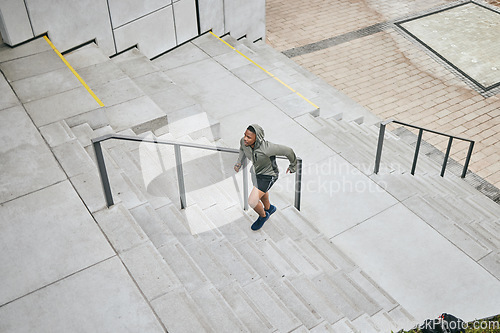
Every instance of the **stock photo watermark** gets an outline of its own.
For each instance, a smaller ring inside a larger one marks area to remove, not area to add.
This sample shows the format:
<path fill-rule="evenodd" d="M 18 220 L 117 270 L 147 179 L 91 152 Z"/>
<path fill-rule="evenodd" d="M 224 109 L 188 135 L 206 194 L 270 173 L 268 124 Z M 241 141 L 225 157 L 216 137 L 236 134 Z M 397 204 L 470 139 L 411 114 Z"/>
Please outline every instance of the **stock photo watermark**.
<path fill-rule="evenodd" d="M 440 320 L 429 320 L 422 324 L 417 327 L 421 330 L 434 330 L 439 329 L 445 332 L 453 332 L 457 330 L 461 330 L 460 331 L 468 329 L 481 330 L 496 330 L 500 329 L 500 322 L 492 320 L 475 320 L 471 322 L 465 322 L 461 320 L 445 321 L 447 320 Z"/>

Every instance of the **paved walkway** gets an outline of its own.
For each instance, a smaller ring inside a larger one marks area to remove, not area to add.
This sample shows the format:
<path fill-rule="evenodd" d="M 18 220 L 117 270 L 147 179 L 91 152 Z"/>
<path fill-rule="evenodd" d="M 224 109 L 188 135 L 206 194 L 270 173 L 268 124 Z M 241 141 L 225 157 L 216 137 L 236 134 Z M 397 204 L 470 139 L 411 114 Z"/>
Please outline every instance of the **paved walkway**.
<path fill-rule="evenodd" d="M 396 21 L 460 3 L 440 0 L 408 1 L 385 0 L 381 1 L 342 0 L 333 2 L 321 0 L 267 0 L 267 43 L 288 55 L 300 65 L 319 76 L 380 117 L 391 118 L 447 133 L 475 140 L 476 144 L 470 167 L 472 171 L 500 188 L 500 96 L 498 87 L 482 93 L 455 73 L 453 69 L 419 44 L 404 35 L 393 23 Z M 463 163 L 467 150 L 466 145 L 457 142 L 453 144 L 452 157 Z M 424 135 L 424 139 L 442 149 L 446 150 L 447 138 Z M 483 3 L 493 8 L 500 5 L 499 0 L 492 0 Z"/>

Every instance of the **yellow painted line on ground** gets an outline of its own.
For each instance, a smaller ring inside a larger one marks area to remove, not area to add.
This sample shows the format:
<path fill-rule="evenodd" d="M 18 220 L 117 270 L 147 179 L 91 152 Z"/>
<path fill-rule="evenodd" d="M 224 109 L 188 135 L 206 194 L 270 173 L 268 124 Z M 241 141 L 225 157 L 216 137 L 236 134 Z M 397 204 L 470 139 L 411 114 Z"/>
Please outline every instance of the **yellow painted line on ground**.
<path fill-rule="evenodd" d="M 43 36 L 43 37 L 55 52 L 62 60 L 80 82 L 87 90 L 90 94 L 97 102 L 102 108 L 104 105 L 102 102 L 95 94 L 80 76 L 73 68 L 64 57 L 57 49 L 47 36 Z"/>
<path fill-rule="evenodd" d="M 288 85 L 271 73 L 258 64 L 254 61 L 238 50 L 218 36 L 211 31 L 210 32 L 210 33 L 228 46 L 245 58 L 253 64 L 259 68 L 267 74 L 279 82 L 290 90 L 295 93 L 304 100 L 316 108 L 319 109 L 319 107 L 312 102 L 301 94 Z"/>

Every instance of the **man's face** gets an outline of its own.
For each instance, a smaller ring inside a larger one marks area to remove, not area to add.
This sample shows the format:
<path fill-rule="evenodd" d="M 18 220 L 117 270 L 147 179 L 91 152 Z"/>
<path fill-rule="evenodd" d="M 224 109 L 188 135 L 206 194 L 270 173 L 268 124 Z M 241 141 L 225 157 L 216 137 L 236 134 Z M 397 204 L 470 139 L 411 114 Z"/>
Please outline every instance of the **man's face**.
<path fill-rule="evenodd" d="M 244 142 L 245 146 L 251 146 L 255 143 L 256 139 L 256 134 L 247 129 L 244 134 Z"/>

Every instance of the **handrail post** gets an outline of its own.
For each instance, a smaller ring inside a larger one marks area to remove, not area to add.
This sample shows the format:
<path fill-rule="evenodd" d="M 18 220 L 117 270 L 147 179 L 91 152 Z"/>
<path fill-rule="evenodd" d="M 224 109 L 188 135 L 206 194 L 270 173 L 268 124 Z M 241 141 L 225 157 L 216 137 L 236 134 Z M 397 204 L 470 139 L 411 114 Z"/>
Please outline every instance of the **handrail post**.
<path fill-rule="evenodd" d="M 101 143 L 98 141 L 93 142 L 94 149 L 96 157 L 97 163 L 98 168 L 105 197 L 107 206 L 108 208 L 114 204 L 108 176 L 102 151 Z"/>
<path fill-rule="evenodd" d="M 465 178 L 468 168 L 468 167 L 471 157 L 474 145 L 474 141 L 471 141 L 469 147 L 469 148 L 462 173 L 461 178 Z"/>
<path fill-rule="evenodd" d="M 386 124 L 382 123 L 381 122 L 380 127 L 378 142 L 376 156 L 374 171 L 375 174 L 378 174 L 380 165 L 382 151 L 384 138 L 385 132 Z"/>
<path fill-rule="evenodd" d="M 418 156 L 422 138 L 423 133 L 423 129 L 419 129 L 419 132 L 416 144 L 415 152 L 412 166 L 411 175 L 414 175 L 415 173 L 417 162 Z"/>
<path fill-rule="evenodd" d="M 297 160 L 297 166 L 295 184 L 295 201 L 294 205 L 297 210 L 300 211 L 301 197 L 301 192 L 302 172 L 302 161 L 299 157 Z"/>
<path fill-rule="evenodd" d="M 248 159 L 244 158 L 242 163 L 243 183 L 244 209 L 244 210 L 248 210 L 249 207 L 248 202 L 248 181 L 247 164 L 247 160 Z"/>
<path fill-rule="evenodd" d="M 184 209 L 186 206 L 186 198 L 185 187 L 183 171 L 182 164 L 181 150 L 179 145 L 177 143 L 174 147 L 174 148 L 176 163 L 177 174 L 179 190 L 181 209 Z"/>
<path fill-rule="evenodd" d="M 452 144 L 453 140 L 453 137 L 450 137 L 448 143 L 447 149 L 445 155 L 441 172 L 441 177 L 444 177 L 445 171 L 447 164 L 448 159 L 449 157 Z"/>

